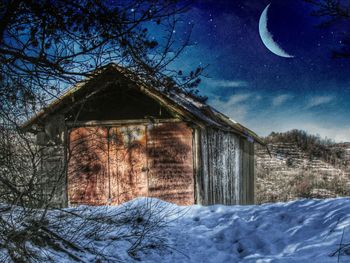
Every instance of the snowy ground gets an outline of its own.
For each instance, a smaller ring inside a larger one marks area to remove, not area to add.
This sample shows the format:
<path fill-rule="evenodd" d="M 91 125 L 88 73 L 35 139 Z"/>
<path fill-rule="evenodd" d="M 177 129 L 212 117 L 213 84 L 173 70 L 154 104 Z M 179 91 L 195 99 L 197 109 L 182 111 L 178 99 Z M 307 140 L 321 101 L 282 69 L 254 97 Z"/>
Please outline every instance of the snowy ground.
<path fill-rule="evenodd" d="M 338 262 L 338 255 L 329 256 L 339 249 L 341 240 L 343 245 L 350 244 L 350 198 L 339 198 L 323 200 L 302 200 L 286 203 L 269 204 L 257 206 L 225 206 L 219 205 L 207 207 L 198 206 L 186 207 L 180 207 L 153 199 L 138 199 L 119 207 L 84 207 L 67 209 L 65 216 L 57 212 L 52 212 L 51 217 L 52 221 L 65 217 L 67 224 L 67 234 L 63 228 L 60 233 L 72 240 L 71 227 L 82 229 L 73 234 L 77 237 L 76 243 L 83 248 L 88 248 L 89 253 L 80 253 L 71 251 L 85 262 L 96 262 L 96 257 L 91 248 L 110 256 L 111 262 L 117 262 L 113 258 L 117 258 L 124 262 L 136 262 L 140 260 L 144 262 L 282 262 Z M 100 233 L 93 235 L 85 229 L 90 227 L 76 218 L 72 219 L 69 213 L 78 213 L 85 216 L 93 215 L 99 223 L 108 224 L 110 228 L 100 228 Z M 145 238 L 142 242 L 143 249 L 137 249 L 130 254 L 130 246 L 135 243 L 135 237 L 129 237 L 127 233 L 140 233 L 134 229 L 143 227 Z M 65 256 L 62 253 L 43 248 L 40 253 L 49 254 L 54 262 L 74 262 L 73 258 Z M 350 250 L 344 246 L 339 255 L 339 262 L 350 262 Z M 125 216 L 123 211 L 136 211 L 129 206 L 136 208 L 137 212 L 131 217 Z"/>

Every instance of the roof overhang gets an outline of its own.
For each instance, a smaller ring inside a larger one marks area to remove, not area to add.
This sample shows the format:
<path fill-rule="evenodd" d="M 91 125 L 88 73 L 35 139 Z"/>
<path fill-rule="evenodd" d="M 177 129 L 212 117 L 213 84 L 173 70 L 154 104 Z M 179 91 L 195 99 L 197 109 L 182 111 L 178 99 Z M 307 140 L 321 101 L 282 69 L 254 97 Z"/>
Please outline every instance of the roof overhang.
<path fill-rule="evenodd" d="M 67 107 L 70 107 L 76 103 L 79 103 L 81 95 L 84 95 L 84 99 L 90 97 L 99 92 L 112 83 L 124 81 L 129 83 L 134 87 L 146 95 L 152 98 L 181 118 L 191 121 L 201 127 L 213 127 L 221 130 L 238 134 L 245 137 L 250 141 L 265 145 L 265 142 L 255 133 L 251 130 L 238 123 L 206 104 L 201 102 L 179 90 L 175 91 L 162 91 L 155 87 L 151 87 L 141 80 L 130 71 L 115 64 L 110 64 L 95 71 L 92 75 L 74 86 L 61 96 L 53 101 L 46 107 L 42 109 L 36 114 L 20 126 L 24 130 L 29 130 L 34 124 L 38 124 L 50 116 L 58 112 Z M 93 85 L 97 83 L 99 85 Z"/>

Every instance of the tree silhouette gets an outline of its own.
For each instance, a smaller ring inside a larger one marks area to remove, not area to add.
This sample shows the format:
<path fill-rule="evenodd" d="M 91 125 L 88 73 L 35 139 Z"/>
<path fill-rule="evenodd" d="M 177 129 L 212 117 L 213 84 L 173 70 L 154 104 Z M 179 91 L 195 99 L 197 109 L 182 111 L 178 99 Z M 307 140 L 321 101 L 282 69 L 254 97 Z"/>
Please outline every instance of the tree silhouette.
<path fill-rule="evenodd" d="M 41 1 L 31 0 L 3 0 L 0 5 L 0 111 L 15 112 L 19 115 L 23 114 L 23 109 L 27 112 L 32 112 L 41 107 L 58 95 L 62 89 L 75 83 L 79 80 L 92 74 L 95 69 L 113 62 L 132 70 L 141 80 L 153 85 L 171 88 L 176 86 L 188 92 L 192 93 L 200 82 L 198 78 L 202 71 L 201 67 L 185 74 L 182 70 L 170 70 L 168 66 L 176 59 L 190 42 L 191 27 L 179 36 L 175 34 L 180 14 L 188 10 L 190 1 L 166 0 L 136 0 L 124 1 L 112 0 L 108 1 L 96 0 L 45 0 Z M 149 31 L 150 26 L 161 33 L 152 34 Z"/>
<path fill-rule="evenodd" d="M 196 94 L 202 68 L 186 71 L 169 67 L 172 63 L 190 43 L 191 25 L 181 34 L 175 34 L 180 15 L 190 7 L 190 0 L 59 0 L 1 0 L 0 5 L 0 201 L 9 204 L 0 209 L 0 249 L 8 250 L 8 256 L 0 255 L 0 261 L 9 262 L 31 262 L 39 254 L 27 247 L 28 237 L 35 233 L 36 242 L 46 240 L 53 244 L 57 241 L 72 245 L 74 241 L 67 242 L 61 233 L 48 234 L 46 217 L 50 204 L 54 202 L 54 193 L 59 192 L 65 175 L 66 166 L 60 162 L 61 158 L 53 159 L 49 156 L 54 150 L 55 145 L 38 146 L 34 142 L 34 136 L 22 132 L 18 125 L 25 119 L 60 95 L 68 87 L 87 77 L 94 75 L 99 69 L 112 62 L 124 67 L 128 74 L 136 74 L 134 80 L 166 90 L 170 89 Z M 23 207 L 19 222 L 11 224 L 2 217 L 5 212 L 10 215 L 17 206 Z M 90 164 L 89 160 L 83 160 L 78 169 L 96 170 L 103 169 L 98 165 Z M 131 250 L 136 251 L 145 235 L 143 233 Z M 42 163 L 48 164 L 45 178 Z M 39 190 L 43 184 L 47 188 L 42 195 Z M 33 207 L 43 208 L 39 214 Z M 95 156 L 86 156 L 86 158 L 95 158 Z M 23 227 L 17 227 L 23 223 Z"/>
<path fill-rule="evenodd" d="M 340 21 L 346 23 L 350 23 L 350 0 L 304 0 L 304 1 L 313 5 L 316 7 L 316 11 L 313 12 L 312 15 L 322 17 L 327 19 L 321 23 L 320 26 L 329 26 Z M 342 43 L 342 47 L 332 52 L 332 58 L 343 58 L 350 59 L 350 31 L 346 31 L 348 32 L 344 32 Z"/>

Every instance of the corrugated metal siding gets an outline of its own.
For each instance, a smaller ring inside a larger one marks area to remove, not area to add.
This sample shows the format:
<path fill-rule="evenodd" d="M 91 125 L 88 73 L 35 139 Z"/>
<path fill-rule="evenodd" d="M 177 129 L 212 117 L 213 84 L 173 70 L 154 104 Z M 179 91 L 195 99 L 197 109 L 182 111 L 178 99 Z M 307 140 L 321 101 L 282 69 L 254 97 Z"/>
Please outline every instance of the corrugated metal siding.
<path fill-rule="evenodd" d="M 194 189 L 192 143 L 192 129 L 188 127 L 185 123 L 160 123 L 162 124 L 150 125 L 147 128 L 147 140 L 148 162 L 149 174 L 148 172 L 149 188 L 149 195 L 167 201 L 182 205 L 189 205 L 194 204 Z"/>
<path fill-rule="evenodd" d="M 242 138 L 236 135 L 231 133 L 209 128 L 200 132 L 201 169 L 196 176 L 200 196 L 196 198 L 200 203 L 205 205 L 216 204 L 243 204 L 252 203 L 254 199 L 254 153 L 253 144 Z"/>

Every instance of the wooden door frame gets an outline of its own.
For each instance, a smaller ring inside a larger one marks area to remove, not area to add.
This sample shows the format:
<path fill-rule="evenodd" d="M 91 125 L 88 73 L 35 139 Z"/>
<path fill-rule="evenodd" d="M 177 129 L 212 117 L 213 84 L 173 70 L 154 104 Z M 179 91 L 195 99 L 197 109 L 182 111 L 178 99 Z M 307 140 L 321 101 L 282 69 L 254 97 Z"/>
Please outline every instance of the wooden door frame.
<path fill-rule="evenodd" d="M 69 167 L 69 162 L 71 157 L 70 148 L 71 144 L 70 135 L 73 129 L 84 128 L 106 129 L 106 133 L 107 151 L 107 158 L 108 156 L 109 140 L 109 128 L 105 126 L 94 126 L 84 127 L 78 126 L 70 127 L 67 125 L 65 125 L 64 137 L 65 141 L 65 162 L 65 166 L 66 172 L 65 170 L 66 178 L 65 177 L 66 185 L 66 191 L 65 196 L 66 200 L 65 203 L 66 203 L 68 207 L 72 206 L 71 201 L 69 197 L 69 173 L 68 175 Z M 109 159 L 108 157 L 107 159 L 107 174 L 108 178 L 110 177 L 109 172 L 109 165 L 108 163 Z M 108 199 L 107 197 L 107 201 L 105 205 L 108 205 Z M 73 206 L 79 205 L 81 204 L 73 204 Z M 109 192 L 108 191 L 107 196 L 109 196 Z M 69 159 L 68 157 L 69 154 Z"/>

